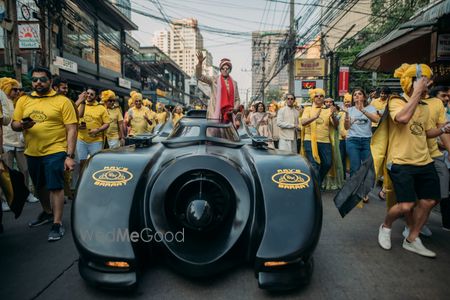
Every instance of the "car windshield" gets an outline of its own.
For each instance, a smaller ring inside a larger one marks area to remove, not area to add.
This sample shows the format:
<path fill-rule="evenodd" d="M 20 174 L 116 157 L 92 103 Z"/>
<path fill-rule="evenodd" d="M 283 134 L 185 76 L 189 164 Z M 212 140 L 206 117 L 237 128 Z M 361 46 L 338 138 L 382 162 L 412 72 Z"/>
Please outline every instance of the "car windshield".
<path fill-rule="evenodd" d="M 224 139 L 234 142 L 239 142 L 239 137 L 237 133 L 233 128 L 229 127 L 208 127 L 206 131 L 206 136 L 209 137 Z"/>
<path fill-rule="evenodd" d="M 198 126 L 176 126 L 171 133 L 169 137 L 169 138 L 184 137 L 196 137 L 200 135 L 200 127 Z"/>

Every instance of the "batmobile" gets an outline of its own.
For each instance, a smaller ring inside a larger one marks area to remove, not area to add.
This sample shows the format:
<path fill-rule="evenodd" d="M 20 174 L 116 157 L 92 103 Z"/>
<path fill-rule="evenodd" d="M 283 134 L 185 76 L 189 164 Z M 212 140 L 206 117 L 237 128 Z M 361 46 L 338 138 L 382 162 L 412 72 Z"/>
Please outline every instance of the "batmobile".
<path fill-rule="evenodd" d="M 191 277 L 206 277 L 244 263 L 253 265 L 259 288 L 273 290 L 292 289 L 309 282 L 313 269 L 313 252 L 318 242 L 322 224 L 322 205 L 318 186 L 313 177 L 311 167 L 302 156 L 267 148 L 264 138 L 253 136 L 245 125 L 237 131 L 233 125 L 207 120 L 204 111 L 192 111 L 173 127 L 170 120 L 155 134 L 148 136 L 137 136 L 128 140 L 131 145 L 114 150 L 102 151 L 89 159 L 80 179 L 72 211 L 72 229 L 75 243 L 80 255 L 79 272 L 88 283 L 107 288 L 133 288 L 137 283 L 143 261 L 150 259 L 164 260 L 177 271 Z"/>

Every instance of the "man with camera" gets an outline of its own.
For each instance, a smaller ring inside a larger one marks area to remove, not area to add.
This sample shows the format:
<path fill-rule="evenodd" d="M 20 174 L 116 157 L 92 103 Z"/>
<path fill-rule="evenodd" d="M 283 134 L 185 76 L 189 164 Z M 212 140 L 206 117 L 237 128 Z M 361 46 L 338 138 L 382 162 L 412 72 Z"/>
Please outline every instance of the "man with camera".
<path fill-rule="evenodd" d="M 51 87 L 52 81 L 52 76 L 49 70 L 40 66 L 31 71 L 33 92 L 29 95 L 25 95 L 19 98 L 17 102 L 11 126 L 14 131 L 23 131 L 25 140 L 25 154 L 27 158 L 30 176 L 38 193 L 43 210 L 35 221 L 29 223 L 30 228 L 53 222 L 47 241 L 58 241 L 64 234 L 64 228 L 62 224 L 62 219 L 64 204 L 64 170 L 72 170 L 75 164 L 74 157 L 77 134 L 77 119 L 76 112 L 70 100 L 64 96 L 56 93 Z"/>
<path fill-rule="evenodd" d="M 426 103 L 425 99 L 428 91 L 428 87 L 431 83 L 432 72 L 430 67 L 424 64 L 403 64 L 394 72 L 394 77 L 399 78 L 403 93 L 403 97 L 397 96 L 390 99 L 387 108 L 389 112 L 389 143 L 387 157 L 387 164 L 388 172 L 393 184 L 397 203 L 389 208 L 383 223 L 379 227 L 378 243 L 385 250 L 391 250 L 391 230 L 393 222 L 402 216 L 405 216 L 407 227 L 402 245 L 404 249 L 428 257 L 435 257 L 436 253 L 426 248 L 422 243 L 419 234 L 421 229 L 428 219 L 431 210 L 441 199 L 440 183 L 436 168 L 436 163 L 432 158 L 426 139 L 434 138 L 450 131 L 448 126 L 441 126 L 445 120 L 434 120 L 430 114 L 430 103 Z"/>

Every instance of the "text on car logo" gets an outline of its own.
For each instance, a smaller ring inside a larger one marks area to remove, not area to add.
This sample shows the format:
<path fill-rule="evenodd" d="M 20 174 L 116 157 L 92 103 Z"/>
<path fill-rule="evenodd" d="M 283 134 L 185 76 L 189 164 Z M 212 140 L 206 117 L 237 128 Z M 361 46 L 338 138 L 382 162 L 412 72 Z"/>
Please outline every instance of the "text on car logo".
<path fill-rule="evenodd" d="M 287 189 L 301 189 L 305 188 L 309 186 L 310 176 L 304 173 L 298 169 L 279 169 L 272 177 L 272 181 L 278 184 L 278 188 Z"/>
<path fill-rule="evenodd" d="M 100 170 L 93 173 L 92 177 L 94 180 L 94 184 L 98 186 L 111 187 L 116 187 L 126 185 L 128 181 L 133 178 L 133 174 L 127 170 L 128 168 L 108 166 Z"/>

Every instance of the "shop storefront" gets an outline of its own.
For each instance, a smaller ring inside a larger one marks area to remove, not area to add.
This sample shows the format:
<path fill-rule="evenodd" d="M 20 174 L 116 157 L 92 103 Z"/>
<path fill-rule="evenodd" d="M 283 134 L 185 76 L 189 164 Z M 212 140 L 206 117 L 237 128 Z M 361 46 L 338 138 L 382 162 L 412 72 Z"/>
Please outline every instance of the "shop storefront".
<path fill-rule="evenodd" d="M 380 40 L 371 44 L 358 55 L 354 65 L 361 69 L 383 72 L 388 72 L 392 73 L 397 67 L 403 63 L 425 63 L 431 66 L 433 70 L 435 83 L 440 84 L 450 84 L 450 0 L 446 0 L 434 3 L 418 12 L 407 22 L 401 25 L 395 30 Z"/>

